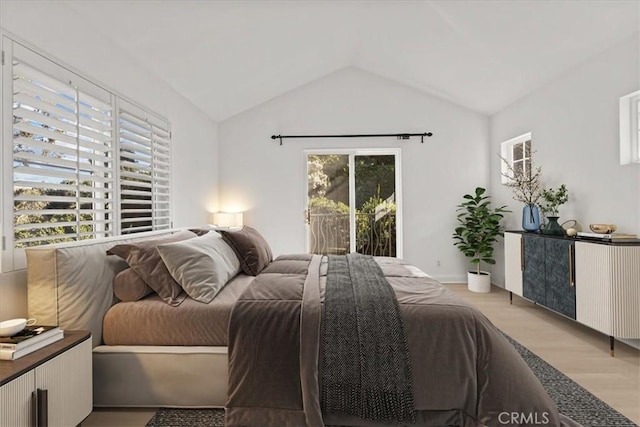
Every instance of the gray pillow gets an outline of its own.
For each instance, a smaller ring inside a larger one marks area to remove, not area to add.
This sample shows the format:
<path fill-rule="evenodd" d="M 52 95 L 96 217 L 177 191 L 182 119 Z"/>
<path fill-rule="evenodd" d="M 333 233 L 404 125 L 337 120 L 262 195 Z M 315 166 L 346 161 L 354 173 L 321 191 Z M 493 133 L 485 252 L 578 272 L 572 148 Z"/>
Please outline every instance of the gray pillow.
<path fill-rule="evenodd" d="M 116 275 L 114 279 L 113 286 L 114 294 L 120 301 L 127 302 L 136 301 L 154 292 L 138 274 L 132 268 L 127 268 Z"/>
<path fill-rule="evenodd" d="M 108 255 L 116 255 L 124 259 L 131 268 L 166 302 L 172 306 L 177 306 L 187 297 L 178 283 L 172 277 L 156 249 L 158 245 L 166 243 L 180 241 L 195 238 L 195 234 L 191 232 L 184 230 L 170 235 L 157 238 L 126 243 L 116 245 L 107 251 Z"/>
<path fill-rule="evenodd" d="M 214 231 L 210 231 L 206 234 L 185 241 L 158 245 L 157 249 L 168 270 L 172 276 L 192 299 L 205 303 L 209 303 L 230 279 L 236 276 L 240 270 L 240 262 L 231 247 L 225 242 L 220 234 Z"/>
<path fill-rule="evenodd" d="M 262 235 L 252 227 L 246 226 L 239 230 L 219 230 L 225 240 L 232 248 L 240 261 L 241 269 L 245 274 L 255 276 L 273 261 L 272 251 L 269 245 Z"/>

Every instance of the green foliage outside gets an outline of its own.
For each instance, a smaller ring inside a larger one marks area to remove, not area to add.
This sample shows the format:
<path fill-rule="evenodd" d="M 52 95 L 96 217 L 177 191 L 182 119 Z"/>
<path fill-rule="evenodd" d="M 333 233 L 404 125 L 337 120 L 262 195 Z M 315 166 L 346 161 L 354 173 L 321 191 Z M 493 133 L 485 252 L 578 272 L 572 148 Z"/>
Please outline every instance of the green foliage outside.
<path fill-rule="evenodd" d="M 372 199 L 383 197 L 381 198 L 385 199 L 395 193 L 395 157 L 392 155 L 375 155 L 373 156 L 356 156 L 355 161 L 355 166 L 356 208 L 360 209 L 364 209 L 366 203 L 371 203 Z"/>
<path fill-rule="evenodd" d="M 357 229 L 356 234 L 356 252 L 366 254 L 390 256 L 396 256 L 396 203 L 387 201 L 378 196 L 376 197 L 371 197 L 363 203 L 362 208 L 356 211 L 356 225 Z M 376 221 L 376 212 L 379 218 Z"/>
<path fill-rule="evenodd" d="M 14 187 L 14 197 L 25 196 L 36 199 L 24 201 L 14 200 L 14 227 L 21 226 L 34 225 L 29 228 L 14 229 L 14 240 L 16 248 L 21 248 L 45 244 L 90 239 L 94 231 L 94 224 L 82 224 L 78 225 L 77 222 L 89 222 L 93 220 L 93 203 L 84 203 L 80 205 L 79 219 L 77 218 L 78 206 L 76 201 L 46 201 L 37 199 L 44 196 L 62 197 L 75 199 L 77 194 L 76 190 L 69 190 L 50 188 L 26 187 Z M 13 149 L 14 155 L 22 153 L 37 154 L 45 158 L 62 158 L 60 154 L 55 151 L 55 139 L 37 136 L 33 133 L 26 132 L 14 128 L 14 140 L 24 139 L 29 140 L 34 138 L 51 144 L 52 150 L 42 149 L 38 153 L 25 144 L 15 142 Z M 121 209 L 151 209 L 151 190 L 133 185 L 122 185 L 121 190 L 149 191 L 149 195 L 130 195 L 122 198 Z M 128 227 L 151 226 L 151 213 L 134 213 L 130 214 L 122 213 L 121 218 L 141 218 L 136 222 L 122 223 L 122 234 L 126 233 Z M 32 162 L 14 157 L 13 168 L 31 166 Z M 120 160 L 135 163 L 139 163 L 137 159 L 127 157 L 126 153 L 131 150 L 121 150 Z M 122 170 L 150 176 L 150 172 L 125 166 Z M 126 204 L 127 200 L 142 200 L 149 201 L 149 205 L 136 205 Z M 93 197 L 93 191 L 80 191 L 79 197 L 89 199 Z M 75 186 L 77 181 L 63 180 L 60 184 Z M 93 186 L 93 181 L 81 181 L 80 186 L 89 187 Z M 26 120 L 14 115 L 13 119 L 14 125 Z M 57 132 L 64 132 L 43 124 L 42 128 Z M 129 182 L 146 181 L 142 179 L 128 177 Z M 51 211 L 56 213 L 22 213 L 21 212 Z M 45 238 L 34 241 L 20 241 L 33 238 Z M 105 213 L 106 220 L 114 213 Z M 46 112 L 38 110 L 42 115 L 49 116 Z M 45 228 L 40 224 L 49 224 Z M 78 237 L 78 233 L 82 234 L 89 233 Z M 105 188 L 98 190 L 109 190 Z M 76 223 L 72 225 L 67 223 Z"/>
<path fill-rule="evenodd" d="M 308 158 L 308 194 L 310 200 L 319 197 L 323 197 L 347 205 L 349 202 L 349 187 L 348 156 L 340 155 L 310 155 Z"/>
<path fill-rule="evenodd" d="M 323 196 L 321 196 L 310 199 L 308 207 L 310 215 L 311 239 L 311 245 L 313 253 L 334 254 L 339 254 L 346 253 L 349 247 L 350 241 L 349 226 L 349 207 L 344 203 L 331 200 Z"/>
<path fill-rule="evenodd" d="M 78 219 L 76 215 L 78 206 L 76 202 L 46 201 L 37 199 L 44 196 L 57 197 L 76 197 L 76 191 L 49 188 L 25 187 L 14 187 L 14 197 L 28 196 L 37 200 L 14 200 L 14 227 L 21 226 L 34 225 L 30 228 L 14 229 L 14 240 L 16 248 L 22 248 L 50 243 L 57 243 L 77 240 L 75 236 L 78 232 L 78 225 L 64 224 L 80 221 L 89 221 L 93 219 L 91 213 L 80 213 Z M 13 151 L 14 155 L 21 153 L 38 154 L 44 158 L 61 158 L 62 156 L 54 150 L 42 149 L 39 153 L 22 143 L 14 143 Z M 36 138 L 35 134 L 14 128 L 14 140 L 18 141 L 20 138 L 28 140 Z M 31 166 L 31 161 L 14 159 L 13 163 L 14 168 L 19 167 Z M 79 233 L 89 233 L 93 231 L 93 224 L 81 224 Z M 55 149 L 55 139 L 46 137 L 37 137 L 40 141 L 50 143 Z M 55 132 L 65 133 L 61 130 L 53 128 L 45 124 L 41 124 L 42 128 Z M 14 115 L 13 120 L 14 125 L 28 120 L 18 116 Z M 20 240 L 32 238 L 46 238 L 42 240 L 20 242 Z M 60 184 L 69 185 L 75 185 L 75 181 L 64 180 Z M 80 192 L 80 197 L 91 197 L 91 192 Z M 53 213 L 22 213 L 21 212 L 50 211 Z M 80 209 L 89 209 L 91 204 L 80 205 Z M 45 116 L 51 115 L 43 110 L 35 110 Z M 91 182 L 85 181 L 80 185 L 91 186 Z M 92 236 L 80 236 L 80 239 L 88 239 Z M 50 224 L 44 228 L 40 224 Z M 67 237 L 60 237 L 68 234 L 74 235 Z M 68 211 L 68 213 L 58 213 L 61 211 Z"/>
<path fill-rule="evenodd" d="M 57 243 L 77 240 L 75 236 L 61 238 L 60 236 L 68 234 L 76 235 L 77 231 L 77 225 L 67 225 L 63 223 L 76 222 L 77 203 L 73 202 L 26 201 L 15 201 L 14 206 L 14 212 L 44 210 L 58 211 L 66 209 L 69 213 L 35 214 L 29 214 L 23 213 L 14 215 L 14 226 L 47 223 L 48 227 L 37 227 L 14 230 L 15 248 L 21 248 L 40 245 L 47 243 Z M 75 192 L 68 190 L 32 188 L 14 188 L 14 196 L 37 196 L 75 197 Z M 93 233 L 93 224 L 80 224 L 80 233 Z M 79 221 L 91 221 L 93 218 L 91 213 L 80 213 Z M 36 237 L 45 238 L 50 236 L 50 239 L 31 242 L 18 242 L 20 240 Z M 81 192 L 80 197 L 91 197 L 90 192 Z M 80 209 L 90 209 L 92 204 L 80 205 Z M 92 238 L 88 235 L 79 237 L 82 240 Z M 63 184 L 75 184 L 69 181 L 62 181 Z M 90 182 L 82 182 L 82 185 L 90 185 Z"/>
<path fill-rule="evenodd" d="M 395 183 L 395 156 L 356 156 L 355 164 L 356 188 L 356 249 L 357 253 L 391 256 L 396 256 L 396 222 Z M 328 243 L 322 240 L 331 240 L 329 252 L 343 253 L 349 251 L 349 182 L 348 155 L 310 155 L 308 159 L 308 188 L 310 217 L 312 230 L 312 250 L 317 245 L 316 251 Z"/>

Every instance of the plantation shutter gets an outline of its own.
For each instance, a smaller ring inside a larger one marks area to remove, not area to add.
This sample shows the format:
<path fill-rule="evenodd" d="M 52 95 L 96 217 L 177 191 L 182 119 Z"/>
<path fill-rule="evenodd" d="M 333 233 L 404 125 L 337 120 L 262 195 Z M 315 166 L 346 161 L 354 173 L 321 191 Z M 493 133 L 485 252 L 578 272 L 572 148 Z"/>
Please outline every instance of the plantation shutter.
<path fill-rule="evenodd" d="M 0 272 L 7 272 L 26 267 L 25 247 L 102 237 L 140 231 L 169 229 L 171 225 L 170 164 L 170 127 L 168 121 L 121 98 L 105 88 L 82 77 L 68 68 L 3 35 L 0 39 L 4 62 L 0 70 L 1 91 L 8 95 L 0 105 L 2 150 L 2 190 L 0 194 L 2 241 L 0 256 Z"/>
<path fill-rule="evenodd" d="M 151 116 L 134 106 L 121 100 L 119 110 L 119 130 L 120 222 L 120 230 L 122 234 L 144 231 L 167 229 L 171 227 L 170 208 L 170 132 L 168 123 L 161 119 Z"/>
<path fill-rule="evenodd" d="M 111 236 L 115 233 L 113 112 L 111 94 L 50 61 L 19 45 L 14 43 L 12 65 L 13 84 L 13 244 L 15 248 L 82 239 Z"/>

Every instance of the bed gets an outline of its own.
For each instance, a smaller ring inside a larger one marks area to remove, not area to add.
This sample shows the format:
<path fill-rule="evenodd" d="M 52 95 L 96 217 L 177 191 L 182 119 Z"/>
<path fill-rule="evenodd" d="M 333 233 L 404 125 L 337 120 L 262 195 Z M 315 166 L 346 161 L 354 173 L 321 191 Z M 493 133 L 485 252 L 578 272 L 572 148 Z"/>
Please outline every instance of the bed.
<path fill-rule="evenodd" d="M 322 374 L 330 368 L 321 355 L 329 354 L 328 345 L 320 338 L 328 321 L 321 321 L 326 301 L 329 265 L 328 257 L 305 255 L 281 256 L 272 261 L 270 251 L 249 250 L 251 257 L 244 259 L 243 271 L 228 282 L 211 301 L 205 304 L 175 293 L 172 298 L 182 300 L 173 307 L 153 293 L 133 302 L 119 302 L 113 295 L 114 278 L 130 266 L 123 258 L 106 255 L 114 246 L 174 235 L 173 231 L 35 248 L 28 251 L 29 317 L 37 317 L 41 323 L 57 323 L 64 329 L 90 329 L 94 340 L 94 405 L 99 406 L 123 406 L 226 407 L 227 426 L 320 426 L 325 424 L 363 426 L 400 425 L 510 425 L 511 414 L 533 415 L 531 424 L 576 425 L 559 414 L 541 385 L 509 343 L 483 315 L 420 270 L 397 259 L 379 258 L 365 262 L 375 262 L 395 295 L 406 335 L 407 362 L 414 374 L 410 382 L 413 419 L 397 421 L 324 410 L 329 381 Z M 206 307 L 216 307 L 218 318 L 207 313 Z"/>
<path fill-rule="evenodd" d="M 93 344 L 93 399 L 95 407 L 189 407 L 193 408 L 224 407 L 227 397 L 227 345 L 106 345 L 103 336 L 103 322 L 109 310 L 121 303 L 115 296 L 113 287 L 116 276 L 128 268 L 127 262 L 120 257 L 106 254 L 114 245 L 141 242 L 174 234 L 184 229 L 169 230 L 43 246 L 27 249 L 28 314 L 43 324 L 56 324 L 67 330 L 79 329 L 91 331 Z M 248 276 L 240 274 L 233 281 L 252 280 Z M 130 325 L 135 329 L 136 323 Z"/>

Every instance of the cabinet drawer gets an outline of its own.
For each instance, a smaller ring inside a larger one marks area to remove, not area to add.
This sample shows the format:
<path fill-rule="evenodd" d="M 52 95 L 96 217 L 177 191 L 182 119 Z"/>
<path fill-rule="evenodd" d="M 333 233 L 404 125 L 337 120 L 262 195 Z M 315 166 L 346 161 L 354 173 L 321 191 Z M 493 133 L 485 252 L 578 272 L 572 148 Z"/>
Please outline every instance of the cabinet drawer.
<path fill-rule="evenodd" d="M 33 370 L 19 377 L 0 387 L 0 408 L 3 408 L 0 412 L 0 427 L 32 426 L 31 395 L 34 389 L 35 375 Z"/>

